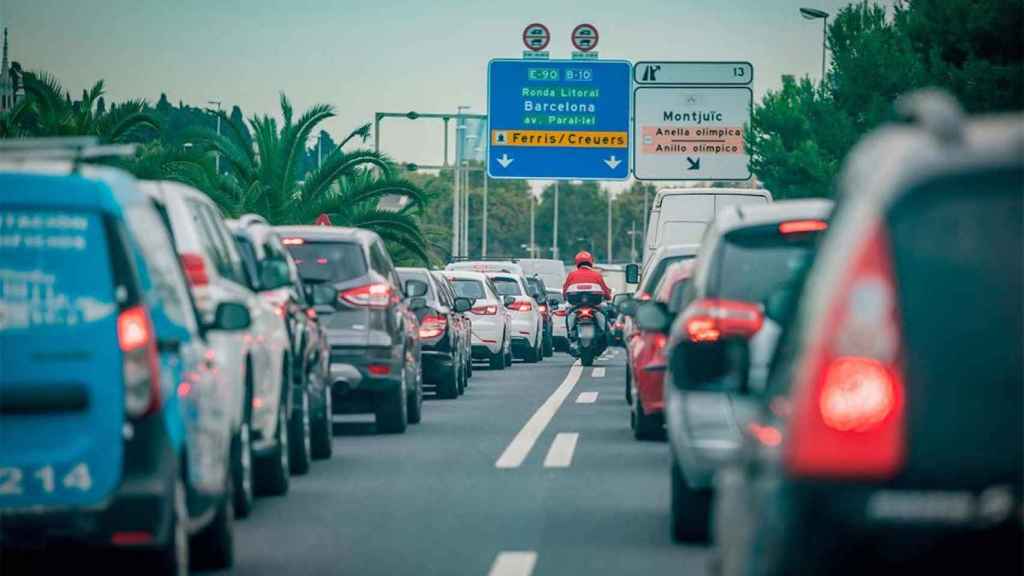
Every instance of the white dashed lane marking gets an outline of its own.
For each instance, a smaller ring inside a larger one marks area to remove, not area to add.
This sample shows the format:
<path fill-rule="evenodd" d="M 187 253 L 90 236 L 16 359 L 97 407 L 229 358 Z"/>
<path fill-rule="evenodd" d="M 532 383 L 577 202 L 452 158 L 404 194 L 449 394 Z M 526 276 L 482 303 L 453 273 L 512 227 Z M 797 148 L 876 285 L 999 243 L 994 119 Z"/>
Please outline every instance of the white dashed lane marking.
<path fill-rule="evenodd" d="M 605 376 L 606 370 L 604 367 L 597 367 L 599 368 L 594 368 L 592 372 L 592 376 L 596 378 L 602 378 Z"/>
<path fill-rule="evenodd" d="M 544 468 L 565 468 L 570 467 L 579 436 L 579 433 L 558 433 L 554 439 L 548 452 L 544 462 Z"/>
<path fill-rule="evenodd" d="M 595 391 L 589 391 L 587 392 L 581 392 L 576 399 L 576 403 L 586 404 L 595 403 L 598 397 L 599 393 Z"/>
<path fill-rule="evenodd" d="M 518 468 L 526 458 L 539 437 L 543 432 L 578 381 L 583 370 L 578 359 L 572 366 L 563 382 L 535 412 L 513 439 L 495 463 L 496 468 Z"/>
<path fill-rule="evenodd" d="M 533 551 L 503 551 L 497 555 L 487 576 L 531 576 L 537 559 L 537 553 Z"/>

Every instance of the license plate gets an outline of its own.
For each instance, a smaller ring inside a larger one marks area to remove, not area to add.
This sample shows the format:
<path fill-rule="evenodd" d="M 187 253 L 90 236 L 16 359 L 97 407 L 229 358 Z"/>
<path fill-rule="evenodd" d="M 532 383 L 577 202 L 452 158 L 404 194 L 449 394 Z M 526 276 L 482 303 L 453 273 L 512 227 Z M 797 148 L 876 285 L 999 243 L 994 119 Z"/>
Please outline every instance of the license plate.
<path fill-rule="evenodd" d="M 590 325 L 584 325 L 580 327 L 579 332 L 580 338 L 589 339 L 593 338 L 595 333 L 594 326 Z"/>

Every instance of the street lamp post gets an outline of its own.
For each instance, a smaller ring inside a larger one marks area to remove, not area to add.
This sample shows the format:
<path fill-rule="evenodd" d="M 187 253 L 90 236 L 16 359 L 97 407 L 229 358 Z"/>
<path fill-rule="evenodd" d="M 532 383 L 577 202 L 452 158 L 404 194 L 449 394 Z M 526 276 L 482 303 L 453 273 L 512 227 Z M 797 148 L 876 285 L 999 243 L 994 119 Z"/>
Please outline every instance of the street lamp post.
<path fill-rule="evenodd" d="M 222 101 L 218 99 L 219 100 L 209 100 L 208 104 L 217 106 L 217 135 L 221 136 L 221 111 Z M 219 177 L 220 174 L 220 155 L 219 151 L 215 153 L 215 170 Z"/>
<path fill-rule="evenodd" d="M 829 15 L 826 11 L 804 7 L 799 9 L 801 16 L 805 19 L 810 20 L 823 19 L 823 39 L 822 48 L 821 71 L 821 82 L 824 83 L 825 75 L 825 66 L 827 42 L 827 22 Z"/>

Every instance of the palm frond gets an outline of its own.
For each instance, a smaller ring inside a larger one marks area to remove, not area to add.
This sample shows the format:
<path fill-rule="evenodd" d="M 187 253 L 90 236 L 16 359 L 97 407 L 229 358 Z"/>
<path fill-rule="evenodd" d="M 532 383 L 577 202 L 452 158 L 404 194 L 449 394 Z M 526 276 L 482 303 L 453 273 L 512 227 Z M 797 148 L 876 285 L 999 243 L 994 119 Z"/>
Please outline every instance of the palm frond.
<path fill-rule="evenodd" d="M 336 151 L 325 159 L 322 167 L 312 172 L 306 180 L 303 190 L 303 197 L 307 199 L 317 198 L 325 193 L 333 182 L 344 176 L 352 175 L 357 168 L 371 166 L 380 169 L 386 176 L 390 175 L 390 166 L 386 158 L 375 152 L 367 150 L 360 150 L 350 153 Z"/>
<path fill-rule="evenodd" d="M 345 146 L 351 139 L 359 137 L 364 144 L 369 137 L 371 130 L 371 123 L 367 123 L 353 130 L 349 135 L 345 137 L 337 147 L 339 150 Z"/>

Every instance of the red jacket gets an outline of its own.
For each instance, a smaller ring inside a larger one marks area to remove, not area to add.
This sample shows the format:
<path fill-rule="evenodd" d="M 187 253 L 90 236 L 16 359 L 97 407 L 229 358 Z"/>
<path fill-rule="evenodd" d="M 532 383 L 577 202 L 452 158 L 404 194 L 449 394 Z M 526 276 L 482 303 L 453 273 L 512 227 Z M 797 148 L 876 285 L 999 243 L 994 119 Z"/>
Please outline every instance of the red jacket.
<path fill-rule="evenodd" d="M 604 293 L 606 299 L 611 299 L 611 292 L 605 283 L 603 277 L 600 272 L 590 267 L 579 267 L 568 274 L 563 286 L 563 295 L 564 297 L 569 286 L 580 283 L 588 283 L 600 285 Z"/>

